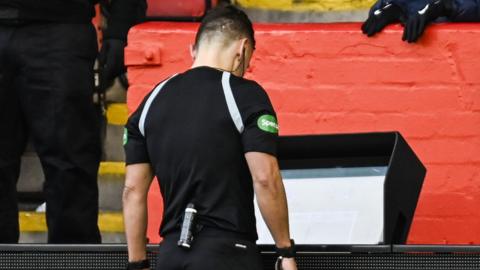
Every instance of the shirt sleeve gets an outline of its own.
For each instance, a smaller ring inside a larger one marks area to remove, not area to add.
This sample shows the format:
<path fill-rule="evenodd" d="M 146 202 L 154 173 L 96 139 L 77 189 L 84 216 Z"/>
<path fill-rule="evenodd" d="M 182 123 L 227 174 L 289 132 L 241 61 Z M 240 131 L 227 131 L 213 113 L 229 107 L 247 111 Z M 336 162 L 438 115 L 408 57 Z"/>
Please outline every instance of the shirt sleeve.
<path fill-rule="evenodd" d="M 239 108 L 244 125 L 244 130 L 241 135 L 244 152 L 260 152 L 269 154 L 275 156 L 277 155 L 278 125 L 276 114 L 268 96 L 264 89 L 255 82 L 249 81 L 249 83 L 238 88 L 237 95 Z"/>
<path fill-rule="evenodd" d="M 118 39 L 126 41 L 128 32 L 131 27 L 136 24 L 144 20 L 145 15 L 146 11 L 147 5 L 145 0 L 112 0 L 110 6 L 110 16 L 108 20 L 108 26 L 104 34 L 105 39 L 113 38 L 114 39 Z"/>
<path fill-rule="evenodd" d="M 453 2 L 450 14 L 448 16 L 451 21 L 456 22 L 480 22 L 480 0 L 455 0 Z"/>
<path fill-rule="evenodd" d="M 140 118 L 143 108 L 143 103 L 136 112 L 132 114 L 127 123 L 124 130 L 123 141 L 126 159 L 126 165 L 142 163 L 150 163 L 147 147 L 146 140 L 139 130 L 139 122 Z"/>

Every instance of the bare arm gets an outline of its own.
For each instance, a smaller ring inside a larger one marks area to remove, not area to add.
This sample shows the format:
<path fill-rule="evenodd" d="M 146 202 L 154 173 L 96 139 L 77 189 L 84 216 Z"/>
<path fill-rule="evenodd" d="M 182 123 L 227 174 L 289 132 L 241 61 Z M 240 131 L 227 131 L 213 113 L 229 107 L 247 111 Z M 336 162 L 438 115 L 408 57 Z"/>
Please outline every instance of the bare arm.
<path fill-rule="evenodd" d="M 147 196 L 149 188 L 153 178 L 153 172 L 151 166 L 148 164 L 144 163 L 142 164 L 138 164 L 128 165 L 126 168 L 126 179 L 123 194 L 123 210 L 126 235 L 128 246 L 128 256 L 129 261 L 140 261 L 146 259 L 146 240 L 147 218 Z"/>
<path fill-rule="evenodd" d="M 277 247 L 280 248 L 291 247 L 288 216 L 288 209 L 285 191 L 281 177 L 277 159 L 273 156 L 268 154 L 256 152 L 248 152 L 245 156 L 253 179 L 253 183 L 258 205 L 263 218 L 271 233 Z M 296 265 L 294 259 L 285 259 L 282 265 L 285 270 L 296 269 Z"/>

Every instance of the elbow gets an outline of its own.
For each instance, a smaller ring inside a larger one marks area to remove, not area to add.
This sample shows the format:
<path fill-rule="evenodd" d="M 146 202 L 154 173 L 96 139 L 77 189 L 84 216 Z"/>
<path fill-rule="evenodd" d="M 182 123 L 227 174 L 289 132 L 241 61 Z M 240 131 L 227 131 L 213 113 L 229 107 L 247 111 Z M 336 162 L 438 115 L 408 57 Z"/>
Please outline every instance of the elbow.
<path fill-rule="evenodd" d="M 252 176 L 252 177 L 254 185 L 258 187 L 267 188 L 271 186 L 273 181 L 272 182 L 272 177 L 267 174 L 259 174 Z"/>
<path fill-rule="evenodd" d="M 269 172 L 265 171 L 265 172 L 258 173 L 254 175 L 252 175 L 253 182 L 256 189 L 260 188 L 261 189 L 267 190 L 274 191 L 278 189 L 278 183 L 279 177 L 278 173 L 274 172 L 275 171 Z"/>
<path fill-rule="evenodd" d="M 144 194 L 144 192 L 138 192 L 140 191 L 136 188 L 131 186 L 125 186 L 123 190 L 122 197 L 122 202 L 124 206 L 133 202 L 137 202 L 146 201 L 147 197 L 147 194 Z"/>
<path fill-rule="evenodd" d="M 127 205 L 130 200 L 132 196 L 132 192 L 133 192 L 132 188 L 125 186 L 123 190 L 122 197 L 122 201 L 123 205 Z"/>

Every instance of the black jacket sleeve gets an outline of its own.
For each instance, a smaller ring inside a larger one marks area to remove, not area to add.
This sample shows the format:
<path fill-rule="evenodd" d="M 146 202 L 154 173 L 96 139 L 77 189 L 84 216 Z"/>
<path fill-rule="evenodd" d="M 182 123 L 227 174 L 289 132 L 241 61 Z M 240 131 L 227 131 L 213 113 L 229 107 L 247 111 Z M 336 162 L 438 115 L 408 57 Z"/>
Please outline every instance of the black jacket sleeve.
<path fill-rule="evenodd" d="M 147 5 L 145 0 L 112 0 L 110 6 L 110 15 L 107 22 L 107 29 L 104 33 L 104 39 L 118 39 L 126 41 L 128 32 L 131 27 L 136 24 L 144 20 L 146 12 Z"/>
<path fill-rule="evenodd" d="M 480 0 L 453 0 L 453 9 L 449 17 L 450 20 L 456 22 L 480 22 Z"/>
<path fill-rule="evenodd" d="M 452 6 L 448 16 L 444 17 L 439 20 L 440 21 L 467 22 L 480 22 L 480 0 L 452 0 Z M 409 14 L 417 12 L 425 7 L 425 5 L 433 2 L 436 0 L 379 0 L 371 7 L 370 14 L 388 4 L 391 3 L 395 4 L 402 8 L 405 13 Z"/>

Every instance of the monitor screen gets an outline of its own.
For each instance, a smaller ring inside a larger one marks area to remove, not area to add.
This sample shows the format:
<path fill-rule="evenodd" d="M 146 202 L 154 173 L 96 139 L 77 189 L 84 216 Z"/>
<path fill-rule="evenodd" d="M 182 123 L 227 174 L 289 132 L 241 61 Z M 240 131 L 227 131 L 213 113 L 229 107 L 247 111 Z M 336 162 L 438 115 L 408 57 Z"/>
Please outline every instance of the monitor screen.
<path fill-rule="evenodd" d="M 383 241 L 384 209 L 384 185 L 387 166 L 378 166 L 374 167 L 354 167 L 307 169 L 295 169 L 281 170 L 287 196 L 289 211 L 290 229 L 291 237 L 295 239 L 297 244 L 378 244 Z M 255 202 L 257 222 L 257 229 L 259 236 L 258 244 L 275 244 L 261 215 L 256 202 Z"/>

